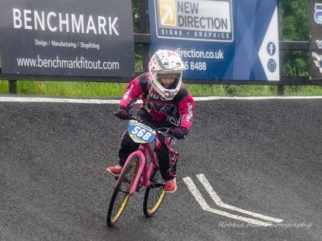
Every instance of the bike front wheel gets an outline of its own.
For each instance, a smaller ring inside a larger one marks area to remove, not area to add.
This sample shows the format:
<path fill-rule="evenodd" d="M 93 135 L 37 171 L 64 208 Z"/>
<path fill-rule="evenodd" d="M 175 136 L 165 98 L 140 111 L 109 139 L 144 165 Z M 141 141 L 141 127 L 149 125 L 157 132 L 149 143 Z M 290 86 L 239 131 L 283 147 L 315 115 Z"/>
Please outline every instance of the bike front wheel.
<path fill-rule="evenodd" d="M 143 211 L 146 217 L 150 217 L 155 214 L 161 205 L 163 201 L 165 196 L 164 183 L 159 170 L 155 169 L 152 175 L 151 176 L 151 184 L 150 186 L 146 188 L 144 199 L 143 207 Z"/>
<path fill-rule="evenodd" d="M 130 196 L 130 191 L 133 184 L 139 168 L 139 156 L 133 156 L 130 161 L 127 162 L 118 178 L 117 185 L 115 186 L 113 194 L 110 203 L 107 215 L 107 223 L 110 227 L 114 226 L 120 217 L 124 210 L 129 200 Z"/>

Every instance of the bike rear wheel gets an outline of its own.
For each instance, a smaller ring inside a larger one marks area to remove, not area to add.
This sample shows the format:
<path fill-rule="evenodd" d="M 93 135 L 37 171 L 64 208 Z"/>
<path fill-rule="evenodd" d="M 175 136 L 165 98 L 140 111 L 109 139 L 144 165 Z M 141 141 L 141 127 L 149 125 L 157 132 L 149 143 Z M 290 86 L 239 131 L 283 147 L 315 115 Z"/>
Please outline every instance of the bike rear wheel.
<path fill-rule="evenodd" d="M 150 217 L 155 214 L 161 205 L 163 201 L 165 196 L 164 183 L 159 170 L 157 169 L 156 168 L 151 176 L 151 185 L 147 188 L 146 189 L 144 199 L 143 207 L 143 211 L 146 217 Z"/>
<path fill-rule="evenodd" d="M 118 178 L 118 183 L 115 187 L 110 203 L 107 215 L 107 223 L 110 227 L 114 226 L 120 217 L 124 210 L 129 200 L 130 196 L 130 191 L 133 184 L 139 168 L 139 156 L 133 156 L 129 162 L 127 162 Z"/>

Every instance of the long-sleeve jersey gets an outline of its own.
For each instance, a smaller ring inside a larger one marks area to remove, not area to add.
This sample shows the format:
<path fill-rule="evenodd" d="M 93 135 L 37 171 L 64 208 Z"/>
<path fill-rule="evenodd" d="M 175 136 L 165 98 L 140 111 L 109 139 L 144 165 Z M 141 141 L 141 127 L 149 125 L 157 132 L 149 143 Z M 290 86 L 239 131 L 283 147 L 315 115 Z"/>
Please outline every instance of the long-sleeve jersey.
<path fill-rule="evenodd" d="M 177 95 L 171 100 L 167 100 L 160 95 L 151 87 L 149 73 L 144 73 L 131 81 L 126 87 L 126 91 L 119 104 L 121 107 L 130 108 L 135 101 L 139 98 L 141 98 L 143 102 L 141 108 L 143 108 L 148 112 L 150 117 L 155 123 L 159 123 L 164 121 L 168 121 L 177 123 L 181 126 L 189 130 L 192 124 L 193 119 L 194 115 L 194 101 L 192 96 L 183 85 L 181 87 Z"/>

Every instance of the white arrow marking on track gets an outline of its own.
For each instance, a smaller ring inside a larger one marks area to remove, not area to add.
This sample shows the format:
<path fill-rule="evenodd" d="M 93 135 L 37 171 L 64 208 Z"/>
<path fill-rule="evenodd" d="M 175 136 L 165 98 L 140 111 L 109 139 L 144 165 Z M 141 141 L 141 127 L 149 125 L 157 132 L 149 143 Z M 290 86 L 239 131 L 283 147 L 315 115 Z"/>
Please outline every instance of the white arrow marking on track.
<path fill-rule="evenodd" d="M 183 178 L 183 179 L 192 194 L 203 210 L 217 214 L 223 216 L 241 221 L 256 225 L 265 227 L 272 226 L 272 223 L 258 220 L 237 215 L 209 207 L 209 206 L 196 186 L 190 177 Z M 207 191 L 217 205 L 224 208 L 235 211 L 243 213 L 249 215 L 259 217 L 262 219 L 274 222 L 281 222 L 284 220 L 273 218 L 259 214 L 251 212 L 229 205 L 223 203 L 219 197 L 215 192 L 208 182 L 203 174 L 200 174 L 196 176 L 202 183 L 205 187 Z"/>
<path fill-rule="evenodd" d="M 202 184 L 213 200 L 218 206 L 223 208 L 238 212 L 251 216 L 259 218 L 265 220 L 273 222 L 279 223 L 283 222 L 283 220 L 267 216 L 253 212 L 248 211 L 234 206 L 223 203 L 222 201 L 210 184 L 206 178 L 204 174 L 198 174 L 197 177 Z"/>

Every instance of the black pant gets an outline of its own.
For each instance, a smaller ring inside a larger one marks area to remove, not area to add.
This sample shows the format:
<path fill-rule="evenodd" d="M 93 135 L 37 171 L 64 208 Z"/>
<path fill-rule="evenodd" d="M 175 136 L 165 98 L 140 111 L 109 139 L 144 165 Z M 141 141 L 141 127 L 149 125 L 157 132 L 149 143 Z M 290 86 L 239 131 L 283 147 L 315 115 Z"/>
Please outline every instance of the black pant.
<path fill-rule="evenodd" d="M 161 141 L 160 144 L 155 150 L 159 163 L 160 167 L 161 175 L 164 180 L 169 180 L 173 179 L 176 175 L 176 161 L 170 160 L 169 151 L 166 145 Z M 127 158 L 131 153 L 137 150 L 140 144 L 133 141 L 129 135 L 127 131 L 123 134 L 119 151 L 119 156 L 120 160 L 119 163 L 122 167 L 124 165 Z M 144 111 L 139 114 L 141 120 L 139 121 L 153 128 L 165 126 L 169 126 L 170 123 L 166 122 L 163 123 L 153 124 L 147 115 L 148 114 Z"/>

